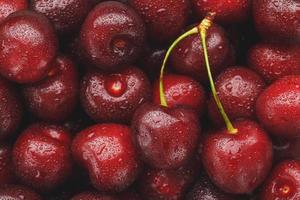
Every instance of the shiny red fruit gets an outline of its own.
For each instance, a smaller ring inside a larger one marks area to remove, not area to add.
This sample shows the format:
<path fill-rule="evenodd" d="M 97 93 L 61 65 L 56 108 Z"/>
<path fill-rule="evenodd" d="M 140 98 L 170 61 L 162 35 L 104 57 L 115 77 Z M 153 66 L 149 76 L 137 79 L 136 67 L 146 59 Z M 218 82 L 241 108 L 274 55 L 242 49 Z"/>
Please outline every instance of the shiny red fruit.
<path fill-rule="evenodd" d="M 69 133 L 61 127 L 52 125 L 40 124 L 34 124 L 25 130 L 19 137 L 14 145 L 13 154 L 13 161 L 17 177 L 21 182 L 38 190 L 43 191 L 50 191 L 60 186 L 68 178 L 71 173 L 72 165 L 71 152 L 70 148 L 71 140 Z"/>
<path fill-rule="evenodd" d="M 3 200 L 28 200 L 42 200 L 42 197 L 35 192 L 30 189 L 23 186 L 17 185 L 3 185 L 1 186 L 0 187 L 0 199 Z"/>
<path fill-rule="evenodd" d="M 45 16 L 31 11 L 20 11 L 15 13 L 14 13 L 5 19 L 0 25 L 0 43 L 2 44 L 0 48 L 0 74 L 10 80 L 20 83 L 26 83 L 39 81 L 46 76 L 50 68 L 50 63 L 54 60 L 58 46 L 56 36 L 52 26 Z"/>
<path fill-rule="evenodd" d="M 108 192 L 108 191 L 119 192 L 124 190 L 134 182 L 139 172 L 140 166 L 134 144 L 132 134 L 130 128 L 124 125 L 114 124 L 99 124 L 90 127 L 80 132 L 75 138 L 72 145 L 73 156 L 82 166 L 88 170 L 89 176 L 93 186 L 98 190 Z"/>
<path fill-rule="evenodd" d="M 208 136 L 203 143 L 202 156 L 203 165 L 214 184 L 224 191 L 233 194 L 246 194 L 250 193 L 262 183 L 268 174 L 272 164 L 272 159 L 273 153 L 272 148 L 272 144 L 265 131 L 256 123 L 252 121 L 242 121 L 234 123 L 234 124 L 238 131 L 235 135 L 230 133 L 225 129 L 215 132 Z"/>
<path fill-rule="evenodd" d="M 11 14 L 20 10 L 23 10 L 28 8 L 28 1 L 26 0 L 1 0 L 0 3 L 0 23 L 5 19 Z"/>
<path fill-rule="evenodd" d="M 5 144 L 0 144 L 0 185 L 2 185 L 12 183 L 14 182 L 15 178 L 13 167 L 12 158 L 12 150 L 10 146 Z"/>

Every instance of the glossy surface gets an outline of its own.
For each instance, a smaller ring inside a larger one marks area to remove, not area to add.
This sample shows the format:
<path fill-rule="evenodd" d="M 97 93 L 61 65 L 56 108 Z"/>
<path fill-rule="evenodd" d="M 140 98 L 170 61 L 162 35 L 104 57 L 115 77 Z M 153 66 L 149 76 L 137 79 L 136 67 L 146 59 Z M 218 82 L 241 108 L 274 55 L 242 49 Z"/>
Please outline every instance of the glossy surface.
<path fill-rule="evenodd" d="M 276 199 L 285 200 L 298 200 L 300 197 L 300 163 L 299 161 L 287 160 L 277 165 L 274 169 L 270 177 L 267 181 L 265 185 L 260 198 L 266 200 L 272 200 Z"/>
<path fill-rule="evenodd" d="M 109 122 L 113 121 L 120 122 L 130 122 L 135 111 L 141 104 L 150 100 L 151 92 L 150 84 L 145 74 L 137 68 L 133 67 L 129 67 L 116 73 L 108 73 L 96 72 L 96 71 L 88 73 L 83 79 L 81 87 L 81 102 L 87 114 L 96 121 L 104 121 Z"/>
<path fill-rule="evenodd" d="M 30 11 L 19 11 L 9 16 L 0 26 L 0 43 L 2 44 L 0 48 L 0 74 L 10 80 L 20 83 L 26 83 L 39 81 L 46 76 L 50 68 L 50 64 L 53 60 L 56 54 L 57 48 L 57 39 L 53 29 L 47 18 L 40 14 Z"/>
<path fill-rule="evenodd" d="M 40 191 L 50 191 L 60 186 L 68 177 L 71 174 L 72 164 L 70 147 L 71 141 L 69 133 L 62 128 L 58 126 L 42 124 L 34 124 L 25 130 L 16 141 L 13 151 L 13 161 L 15 168 L 15 173 L 21 182 Z"/>
<path fill-rule="evenodd" d="M 4 185 L 0 186 L 0 199 L 3 200 L 28 200 L 42 200 L 42 197 L 30 189 L 23 186 L 17 185 L 9 185 L 3 186 Z"/>
<path fill-rule="evenodd" d="M 13 183 L 15 179 L 14 176 L 12 158 L 12 150 L 10 146 L 6 144 L 0 144 L 0 185 L 9 184 L 9 183 Z"/>
<path fill-rule="evenodd" d="M 264 91 L 261 94 L 258 98 L 256 104 L 256 110 L 257 116 L 262 125 L 272 134 L 285 138 L 289 138 L 298 137 L 300 134 L 299 129 L 300 131 L 300 76 L 287 76 L 277 81 L 270 86 Z"/>
<path fill-rule="evenodd" d="M 225 192 L 236 194 L 246 194 L 250 193 L 262 183 L 268 174 L 272 164 L 272 158 L 273 154 L 272 149 L 272 144 L 264 130 L 262 130 L 258 124 L 252 121 L 242 121 L 234 123 L 234 124 L 238 131 L 236 135 L 229 134 L 226 129 L 220 130 L 209 135 L 205 140 L 203 144 L 202 155 L 202 159 L 204 167 L 210 178 L 213 182 L 216 185 Z"/>
<path fill-rule="evenodd" d="M 164 82 L 164 93 L 169 107 L 172 108 L 179 106 L 186 106 L 191 108 L 197 111 L 201 115 L 204 113 L 206 105 L 206 95 L 203 87 L 196 81 L 186 76 L 172 74 L 164 75 L 163 84 Z M 153 102 L 158 105 L 160 105 L 159 84 L 156 80 L 153 91 Z"/>
<path fill-rule="evenodd" d="M 220 99 L 227 114 L 231 120 L 242 118 L 251 119 L 255 119 L 255 104 L 257 99 L 259 95 L 265 88 L 265 84 L 262 78 L 257 74 L 255 72 L 244 67 L 233 67 L 225 70 L 218 76 L 215 83 L 217 92 Z M 212 96 L 211 96 L 208 103 L 209 115 L 213 123 L 219 126 L 225 126 L 224 121 L 220 114 L 218 109 Z"/>
<path fill-rule="evenodd" d="M 296 42 L 300 42 L 300 2 L 297 0 L 253 0 L 253 12 L 254 22 L 257 30 L 262 37 L 266 40 L 272 40 L 276 42 L 280 40 L 286 41 L 294 43 Z"/>
<path fill-rule="evenodd" d="M 75 137 L 72 146 L 73 157 L 88 171 L 91 182 L 94 187 L 101 191 L 119 192 L 125 189 L 135 181 L 139 172 L 140 165 L 134 145 L 130 128 L 126 126 L 117 124 L 97 124 L 82 131 Z"/>
<path fill-rule="evenodd" d="M 1 22 L 5 19 L 11 14 L 17 11 L 27 9 L 28 7 L 28 1 L 26 0 L 1 0 L 0 3 L 0 22 Z"/>
<path fill-rule="evenodd" d="M 23 95 L 28 106 L 30 111 L 41 120 L 53 122 L 60 122 L 65 120 L 71 115 L 75 108 L 79 100 L 79 79 L 77 69 L 75 65 L 71 60 L 64 56 L 59 56 L 51 66 L 51 70 L 45 79 L 37 83 L 23 86 Z"/>
<path fill-rule="evenodd" d="M 139 107 L 134 116 L 132 123 L 132 128 L 136 137 L 137 147 L 142 159 L 149 165 L 155 168 L 166 169 L 178 168 L 186 164 L 195 152 L 198 140 L 201 133 L 200 123 L 198 119 L 198 115 L 192 110 L 184 108 L 168 108 L 157 105 L 149 104 L 145 104 Z"/>
<path fill-rule="evenodd" d="M 134 62 L 139 56 L 145 41 L 145 27 L 143 22 L 137 13 L 133 9 L 126 5 L 115 1 L 107 1 L 99 4 L 90 12 L 82 27 L 80 36 L 82 45 L 87 54 L 89 60 L 91 61 L 99 68 L 106 71 L 110 71 L 118 69 L 123 65 Z"/>
<path fill-rule="evenodd" d="M 187 23 L 189 12 L 190 5 L 188 0 L 129 0 L 129 4 L 139 13 L 145 22 L 147 27 L 147 32 L 151 38 L 153 40 L 157 42 L 161 42 L 165 43 L 173 39 L 179 35 L 184 27 Z"/>
<path fill-rule="evenodd" d="M 273 82 L 285 76 L 290 75 L 300 75 L 300 47 L 296 45 L 295 46 L 291 46 L 276 44 L 266 43 L 262 43 L 256 45 L 251 48 L 248 54 L 248 62 L 250 67 L 258 73 L 261 74 L 264 79 L 269 83 Z"/>

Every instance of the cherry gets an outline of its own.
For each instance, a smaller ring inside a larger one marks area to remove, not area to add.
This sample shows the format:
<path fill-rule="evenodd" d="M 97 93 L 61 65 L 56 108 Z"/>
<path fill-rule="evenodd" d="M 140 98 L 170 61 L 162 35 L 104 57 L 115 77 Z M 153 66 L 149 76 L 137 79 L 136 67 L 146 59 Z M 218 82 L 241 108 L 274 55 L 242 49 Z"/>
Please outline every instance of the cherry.
<path fill-rule="evenodd" d="M 12 14 L 3 21 L 0 25 L 0 43 L 2 44 L 0 48 L 0 74 L 5 77 L 13 81 L 20 83 L 26 83 L 39 81 L 46 76 L 51 66 L 49 65 L 54 60 L 57 49 L 57 39 L 53 29 L 47 18 L 40 14 L 30 11 L 19 11 Z"/>
<path fill-rule="evenodd" d="M 195 11 L 198 15 L 198 16 L 202 18 L 206 16 L 209 12 L 215 12 L 216 14 L 216 21 L 227 24 L 244 22 L 248 17 L 250 13 L 251 9 L 251 1 L 249 0 L 237 0 L 233 1 L 223 0 L 212 0 L 208 1 L 204 0 L 193 0 L 193 6 Z"/>
<path fill-rule="evenodd" d="M 146 103 L 138 108 L 133 118 L 132 125 L 136 138 L 138 148 L 142 158 L 146 163 L 155 168 L 168 169 L 177 168 L 185 165 L 195 152 L 198 140 L 201 132 L 200 125 L 197 114 L 190 109 L 178 107 L 179 108 L 169 108 L 157 105 Z"/>
<path fill-rule="evenodd" d="M 261 184 L 266 177 L 272 165 L 272 144 L 265 132 L 258 124 L 252 121 L 240 121 L 235 123 L 235 127 L 237 131 L 235 134 L 228 134 L 228 130 L 225 129 L 217 131 L 207 137 L 203 143 L 202 156 L 203 164 L 209 176 L 214 183 L 225 192 L 236 194 L 241 194 L 250 193 Z"/>
<path fill-rule="evenodd" d="M 0 140 L 2 140 L 8 138 L 17 131 L 21 123 L 23 113 L 22 104 L 15 88 L 7 81 L 1 78 L 0 79 L 0 100 L 1 98 L 0 105 Z"/>
<path fill-rule="evenodd" d="M 47 16 L 54 26 L 57 31 L 62 34 L 73 33 L 71 32 L 79 30 L 80 26 L 84 20 L 90 9 L 92 5 L 91 0 L 66 0 L 62 1 L 50 0 L 31 0 L 31 7 L 34 11 L 39 12 Z"/>
<path fill-rule="evenodd" d="M 261 94 L 258 98 L 256 104 L 256 114 L 259 120 L 266 129 L 272 134 L 280 137 L 287 138 L 291 138 L 300 136 L 300 120 L 299 122 L 300 114 L 300 76 L 287 76 L 275 82 L 266 89 Z"/>
<path fill-rule="evenodd" d="M 129 4 L 141 15 L 145 22 L 147 27 L 147 31 L 152 40 L 157 41 L 155 42 L 165 43 L 173 39 L 179 35 L 181 31 L 187 23 L 190 7 L 188 0 L 173 1 L 165 0 L 129 0 Z"/>
<path fill-rule="evenodd" d="M 119 192 L 125 189 L 134 182 L 138 175 L 140 166 L 132 137 L 132 134 L 130 128 L 124 125 L 114 124 L 97 124 L 82 131 L 75 137 L 72 146 L 73 157 L 84 167 L 88 170 L 90 179 L 94 187 L 101 191 L 115 191 Z"/>
<path fill-rule="evenodd" d="M 28 8 L 28 4 L 27 0 L 1 0 L 0 3 L 0 23 L 5 19 L 11 14 L 17 11 L 26 9 Z"/>
<path fill-rule="evenodd" d="M 281 40 L 291 42 L 300 42 L 300 19 L 299 21 L 300 14 L 299 10 L 300 2 L 297 0 L 253 0 L 253 13 L 254 21 L 256 28 L 259 33 L 265 40 L 269 40 L 276 41 Z"/>
<path fill-rule="evenodd" d="M 274 155 L 274 159 L 277 161 L 283 161 L 281 160 L 291 159 L 300 160 L 300 138 L 296 138 L 291 140 L 284 140 L 279 138 L 279 140 L 277 137 L 277 140 L 273 140 Z"/>
<path fill-rule="evenodd" d="M 172 74 L 164 75 L 164 93 L 166 97 L 168 105 L 171 108 L 179 106 L 187 106 L 195 110 L 199 113 L 203 114 L 205 110 L 206 102 L 206 95 L 203 87 L 199 83 L 192 79 L 186 76 Z M 153 100 L 155 104 L 160 104 L 159 83 L 160 82 L 156 82 L 154 87 L 153 94 Z"/>
<path fill-rule="evenodd" d="M 19 137 L 14 145 L 13 154 L 13 161 L 15 168 L 15 172 L 20 181 L 38 190 L 47 192 L 58 187 L 67 179 L 71 172 L 72 166 L 70 147 L 71 141 L 69 133 L 61 127 L 52 125 L 42 124 L 34 124 L 27 128 Z"/>
<path fill-rule="evenodd" d="M 278 79 L 288 75 L 300 75 L 300 46 L 292 46 L 279 44 L 265 43 L 261 43 L 256 45 L 251 48 L 248 54 L 248 62 L 250 67 L 258 73 L 262 75 L 265 80 L 269 83 L 276 81 Z"/>
<path fill-rule="evenodd" d="M 0 185 L 9 184 L 9 183 L 13 183 L 15 179 L 14 177 L 13 166 L 11 156 L 12 158 L 12 151 L 10 146 L 5 144 L 0 144 Z"/>
<path fill-rule="evenodd" d="M 72 113 L 77 105 L 79 93 L 79 80 L 77 70 L 74 63 L 71 60 L 64 56 L 58 56 L 52 66 L 51 70 L 45 79 L 39 82 L 23 86 L 23 95 L 28 106 L 31 112 L 39 118 L 45 121 L 60 122 L 66 120 Z"/>
<path fill-rule="evenodd" d="M 40 196 L 35 192 L 30 189 L 23 186 L 17 185 L 4 185 L 0 186 L 0 199 L 3 200 L 20 200 L 24 199 L 37 200 L 42 200 L 42 197 Z"/>
<path fill-rule="evenodd" d="M 79 194 L 78 194 L 71 198 L 71 200 L 119 200 L 116 197 L 108 195 L 102 194 L 95 192 L 84 192 Z"/>
<path fill-rule="evenodd" d="M 287 160 L 277 165 L 273 171 L 271 175 L 265 184 L 263 189 L 261 193 L 261 199 L 268 200 L 278 199 L 283 200 L 296 200 L 300 198 L 300 163 L 299 161 Z"/>
<path fill-rule="evenodd" d="M 97 121 L 104 121 L 109 122 L 113 121 L 120 122 L 128 122 L 131 120 L 135 110 L 142 104 L 150 100 L 150 84 L 145 74 L 137 68 L 133 67 L 128 67 L 128 68 L 121 70 L 117 73 L 106 73 L 94 71 L 87 74 L 83 79 L 81 87 L 81 102 L 87 114 L 93 119 Z"/>
<path fill-rule="evenodd" d="M 126 5 L 115 1 L 107 1 L 99 4 L 90 12 L 82 27 L 80 36 L 82 45 L 87 55 L 88 59 L 94 63 L 98 67 L 103 70 L 108 71 L 119 69 L 123 65 L 134 62 L 138 57 L 141 51 L 145 41 L 145 26 L 137 13 L 133 9 Z"/>
<path fill-rule="evenodd" d="M 255 104 L 259 94 L 262 92 L 265 87 L 265 84 L 261 77 L 251 70 L 244 67 L 233 67 L 227 69 L 220 74 L 216 80 L 216 89 L 226 112 L 231 120 L 235 120 L 233 119 L 246 118 L 255 119 Z M 219 112 L 213 97 L 211 97 L 208 104 L 209 115 L 213 123 L 219 126 L 224 124 L 222 117 Z"/>
<path fill-rule="evenodd" d="M 173 51 L 170 58 L 171 66 L 178 72 L 192 77 L 197 80 L 201 80 L 202 84 L 207 82 L 207 74 L 203 58 L 204 54 L 202 45 L 199 37 L 196 33 L 196 35 L 192 35 L 182 40 Z M 225 68 L 231 53 L 230 47 L 230 43 L 228 39 L 224 30 L 218 25 L 214 24 L 208 31 L 207 40 L 208 52 L 210 56 L 211 65 L 213 74 L 218 74 L 221 70 Z"/>

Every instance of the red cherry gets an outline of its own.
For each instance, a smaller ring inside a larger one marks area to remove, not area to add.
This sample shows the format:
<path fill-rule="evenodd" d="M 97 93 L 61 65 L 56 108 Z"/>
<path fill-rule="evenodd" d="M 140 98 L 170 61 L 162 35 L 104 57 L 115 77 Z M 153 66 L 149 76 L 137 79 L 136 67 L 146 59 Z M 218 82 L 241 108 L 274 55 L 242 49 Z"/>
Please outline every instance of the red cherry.
<path fill-rule="evenodd" d="M 132 138 L 131 130 L 127 126 L 115 124 L 99 124 L 90 127 L 80 132 L 74 139 L 72 146 L 73 157 L 83 166 L 87 169 L 93 186 L 101 191 L 121 191 L 125 189 L 134 182 L 138 175 L 140 166 Z"/>
<path fill-rule="evenodd" d="M 300 136 L 300 97 L 300 76 L 287 76 L 275 82 L 266 89 L 261 94 L 258 98 L 256 104 L 256 114 L 258 118 L 261 123 L 271 134 L 284 138 L 294 138 Z"/>
<path fill-rule="evenodd" d="M 272 144 L 266 133 L 262 130 L 258 124 L 252 121 L 242 121 L 234 123 L 235 127 L 238 131 L 236 134 L 229 134 L 226 128 L 211 134 L 204 140 L 202 151 L 202 156 L 203 164 L 210 178 L 213 182 L 215 184 L 224 191 L 233 194 L 245 194 L 250 193 L 262 183 L 266 177 L 272 165 Z"/>
<path fill-rule="evenodd" d="M 122 77 L 117 75 L 112 75 L 106 79 L 104 85 L 104 87 L 108 93 L 110 95 L 114 97 L 118 97 L 122 96 L 125 92 L 127 88 L 127 84 L 123 79 L 122 81 Z"/>
<path fill-rule="evenodd" d="M 0 48 L 0 71 L 1 75 L 13 81 L 20 83 L 26 83 L 39 81 L 46 76 L 51 66 L 49 65 L 55 57 L 57 49 L 57 39 L 54 31 L 51 25 L 45 16 L 31 11 L 19 11 L 12 14 L 3 21 L 0 25 L 0 43 L 2 44 Z"/>
<path fill-rule="evenodd" d="M 20 200 L 24 199 L 36 200 L 42 200 L 42 197 L 30 189 L 23 186 L 15 185 L 4 185 L 0 186 L 0 199 L 3 200 Z"/>
<path fill-rule="evenodd" d="M 28 7 L 28 1 L 26 0 L 1 0 L 0 3 L 0 23 L 5 19 L 11 14 L 17 11 L 27 9 Z"/>
<path fill-rule="evenodd" d="M 71 141 L 69 133 L 61 127 L 43 124 L 35 124 L 26 129 L 17 140 L 14 146 L 13 153 L 13 160 L 16 174 L 20 181 L 28 185 L 41 191 L 49 191 L 58 187 L 67 179 L 71 172 L 72 166 L 70 147 Z"/>
<path fill-rule="evenodd" d="M 298 137 L 291 140 L 286 140 L 279 138 L 277 138 L 273 140 L 274 156 L 275 161 L 282 161 L 287 159 L 291 159 L 300 160 L 300 137 L 299 139 Z"/>
<path fill-rule="evenodd" d="M 12 150 L 9 146 L 4 144 L 0 144 L 0 185 L 8 184 L 9 183 L 13 183 L 15 179 L 14 176 L 13 166 L 12 159 Z"/>
<path fill-rule="evenodd" d="M 79 194 L 78 194 L 71 198 L 71 200 L 119 200 L 115 197 L 110 195 L 101 194 L 96 192 L 84 192 Z"/>
<path fill-rule="evenodd" d="M 261 199 L 266 200 L 282 199 L 283 200 L 298 200 L 300 197 L 300 163 L 299 161 L 287 160 L 277 165 L 273 171 L 270 177 L 265 184 L 263 189 L 261 193 Z"/>

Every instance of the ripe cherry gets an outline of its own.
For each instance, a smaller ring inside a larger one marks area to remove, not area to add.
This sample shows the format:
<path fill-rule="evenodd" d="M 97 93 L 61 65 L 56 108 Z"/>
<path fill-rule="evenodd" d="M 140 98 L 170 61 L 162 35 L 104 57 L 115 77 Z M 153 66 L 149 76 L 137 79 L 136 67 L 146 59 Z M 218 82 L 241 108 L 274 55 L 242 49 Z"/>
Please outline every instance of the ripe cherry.
<path fill-rule="evenodd" d="M 23 199 L 38 200 L 42 200 L 42 197 L 35 192 L 30 189 L 23 186 L 17 185 L 3 185 L 1 186 L 0 187 L 0 199 L 5 200 L 19 200 Z"/>
<path fill-rule="evenodd" d="M 17 11 L 27 9 L 28 7 L 28 1 L 26 0 L 3 0 L 1 1 L 0 2 L 0 22 L 1 22 L 5 19 L 11 14 Z"/>
<path fill-rule="evenodd" d="M 107 195 L 95 192 L 85 192 L 78 194 L 71 198 L 71 200 L 117 200 L 119 199 L 115 197 L 110 195 Z"/>

